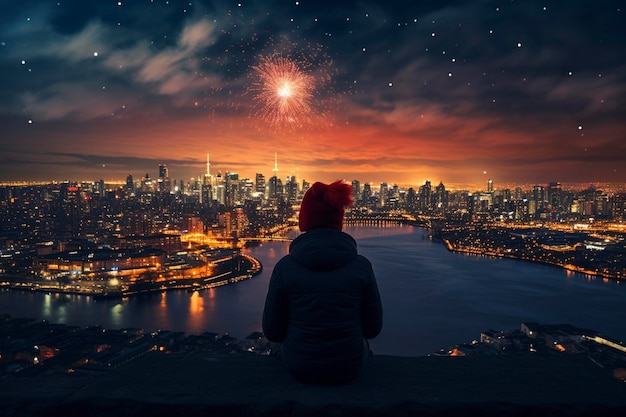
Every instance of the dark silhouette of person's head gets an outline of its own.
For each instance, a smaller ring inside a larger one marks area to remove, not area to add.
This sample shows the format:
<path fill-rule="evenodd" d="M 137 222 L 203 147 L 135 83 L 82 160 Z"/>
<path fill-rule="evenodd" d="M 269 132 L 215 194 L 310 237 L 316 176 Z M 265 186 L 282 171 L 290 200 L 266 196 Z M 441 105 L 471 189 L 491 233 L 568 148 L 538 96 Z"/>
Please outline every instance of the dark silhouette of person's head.
<path fill-rule="evenodd" d="M 302 200 L 299 217 L 299 227 L 302 232 L 318 228 L 334 228 L 340 230 L 343 228 L 343 220 L 345 208 L 351 206 L 353 202 L 352 195 L 352 186 L 341 181 L 336 181 L 330 184 L 326 184 L 319 182 L 315 182 L 305 194 Z"/>

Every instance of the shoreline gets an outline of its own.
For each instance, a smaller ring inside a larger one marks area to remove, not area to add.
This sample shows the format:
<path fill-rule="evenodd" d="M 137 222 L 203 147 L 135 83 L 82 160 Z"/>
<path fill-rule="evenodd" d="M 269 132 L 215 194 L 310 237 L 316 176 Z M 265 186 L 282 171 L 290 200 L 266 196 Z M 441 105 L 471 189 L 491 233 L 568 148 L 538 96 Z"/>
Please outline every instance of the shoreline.
<path fill-rule="evenodd" d="M 622 277 L 614 276 L 610 274 L 587 270 L 581 267 L 563 265 L 546 261 L 529 259 L 522 257 L 513 255 L 501 254 L 491 251 L 476 249 L 464 249 L 452 246 L 447 239 L 442 239 L 442 242 L 450 252 L 481 256 L 486 256 L 494 258 L 502 258 L 515 260 L 545 265 L 577 273 L 596 278 L 609 279 L 619 282 L 624 278 Z"/>
<path fill-rule="evenodd" d="M 24 281 L 25 277 L 12 276 L 5 274 L 0 274 L 0 288 L 5 288 L 14 291 L 31 291 L 49 293 L 90 296 L 96 299 L 108 299 L 125 298 L 136 295 L 154 292 L 170 291 L 174 290 L 201 291 L 250 279 L 262 272 L 263 268 L 261 262 L 250 255 L 241 253 L 242 261 L 245 265 L 244 272 L 238 273 L 231 271 L 214 276 L 202 277 L 190 279 L 179 279 L 166 282 L 138 282 L 131 284 L 127 290 L 110 290 L 94 291 L 48 286 L 41 286 L 42 282 L 32 282 Z"/>

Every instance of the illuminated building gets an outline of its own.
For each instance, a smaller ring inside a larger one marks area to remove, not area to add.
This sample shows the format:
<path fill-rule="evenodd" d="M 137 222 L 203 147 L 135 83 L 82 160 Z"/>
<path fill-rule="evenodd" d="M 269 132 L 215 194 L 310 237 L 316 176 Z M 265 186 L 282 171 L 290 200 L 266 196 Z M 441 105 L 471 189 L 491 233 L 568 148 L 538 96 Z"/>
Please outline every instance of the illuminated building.
<path fill-rule="evenodd" d="M 181 250 L 182 247 L 180 234 L 168 234 L 158 233 L 156 234 L 142 235 L 136 236 L 132 235 L 128 236 L 120 237 L 118 242 L 118 246 L 125 249 L 129 248 L 133 249 L 137 249 L 145 247 L 150 247 L 160 249 L 168 253 L 172 253 Z"/>
<path fill-rule="evenodd" d="M 168 170 L 166 164 L 159 164 L 159 175 L 157 181 L 157 188 L 159 192 L 170 192 L 171 188 L 171 181 L 168 174 Z"/>
<path fill-rule="evenodd" d="M 226 172 L 224 179 L 224 205 L 229 208 L 235 207 L 237 201 L 240 201 L 239 190 L 239 175 L 236 173 L 232 173 Z"/>
<path fill-rule="evenodd" d="M 232 221 L 231 214 L 230 212 L 226 212 L 224 213 L 220 213 L 218 216 L 218 225 L 222 230 L 222 236 L 225 237 L 231 237 L 232 235 L 232 230 L 233 226 Z"/>
<path fill-rule="evenodd" d="M 224 180 L 220 171 L 218 173 L 215 179 L 215 185 L 214 190 L 215 188 L 214 200 L 221 204 L 224 204 L 225 192 L 224 188 L 225 188 Z"/>
<path fill-rule="evenodd" d="M 626 193 L 614 193 L 609 196 L 609 208 L 612 218 L 618 220 L 626 220 Z"/>
<path fill-rule="evenodd" d="M 413 188 L 412 187 L 407 190 L 404 205 L 405 210 L 409 213 L 414 213 L 416 209 L 417 199 L 417 194 Z"/>
<path fill-rule="evenodd" d="M 440 211 L 446 211 L 448 207 L 448 191 L 446 191 L 444 184 L 440 180 L 440 184 L 435 187 L 434 204 L 435 210 Z"/>
<path fill-rule="evenodd" d="M 210 168 L 210 156 L 207 152 L 206 159 L 206 170 L 205 174 L 201 176 L 203 182 L 199 185 L 199 189 L 200 193 L 199 195 L 200 203 L 205 207 L 211 206 L 212 201 L 216 200 L 216 179 L 211 175 Z"/>
<path fill-rule="evenodd" d="M 298 199 L 298 185 L 297 180 L 295 176 L 288 176 L 286 179 L 285 188 L 285 192 L 287 200 L 290 204 L 295 204 Z"/>
<path fill-rule="evenodd" d="M 269 181 L 267 185 L 267 193 L 268 199 L 271 204 L 275 204 L 279 201 L 283 201 L 284 192 L 283 185 L 281 179 L 276 176 L 272 176 Z"/>
<path fill-rule="evenodd" d="M 310 187 L 310 183 L 307 181 L 303 179 L 302 181 L 301 196 L 303 196 Z"/>
<path fill-rule="evenodd" d="M 129 174 L 126 179 L 126 189 L 129 194 L 131 194 L 134 192 L 135 186 L 134 188 L 133 176 L 130 174 Z"/>
<path fill-rule="evenodd" d="M 256 193 L 263 195 L 265 194 L 265 190 L 266 186 L 265 177 L 262 173 L 257 173 L 255 179 L 255 189 Z"/>
<path fill-rule="evenodd" d="M 140 248 L 142 249 L 120 250 L 103 249 L 65 252 L 35 257 L 34 262 L 34 269 L 44 276 L 65 276 L 78 278 L 79 275 L 92 274 L 112 273 L 118 276 L 136 275 L 151 270 L 157 270 L 166 260 L 166 254 L 163 250 L 151 248 Z"/>
<path fill-rule="evenodd" d="M 282 182 L 278 176 L 277 153 L 275 153 L 275 161 L 273 171 L 274 175 L 270 179 L 267 185 L 267 197 L 270 203 L 275 205 L 279 201 L 284 201 L 284 191 Z"/>
<path fill-rule="evenodd" d="M 372 191 L 371 184 L 366 182 L 363 186 L 363 190 L 361 195 L 361 199 L 363 206 L 368 207 L 369 205 L 370 200 L 372 196 Z"/>
<path fill-rule="evenodd" d="M 420 211 L 426 212 L 432 210 L 432 188 L 431 183 L 428 179 L 419 189 L 419 193 L 418 198 L 419 198 L 418 207 Z"/>
<path fill-rule="evenodd" d="M 359 181 L 357 180 L 353 180 L 351 184 L 352 185 L 353 195 L 353 200 L 356 202 L 360 201 L 361 197 L 361 185 Z"/>
<path fill-rule="evenodd" d="M 194 233 L 203 233 L 204 229 L 203 223 L 199 216 L 183 216 L 181 223 L 181 229 L 183 232 Z"/>
<path fill-rule="evenodd" d="M 144 193 L 150 193 L 154 191 L 153 184 L 153 183 L 148 173 L 147 174 L 146 172 L 145 177 L 142 178 L 141 183 L 141 192 Z"/>
<path fill-rule="evenodd" d="M 250 179 L 246 179 L 240 180 L 238 189 L 239 199 L 240 199 L 239 204 L 243 204 L 247 200 L 251 200 L 255 191 L 255 186 L 254 182 Z"/>
<path fill-rule="evenodd" d="M 379 193 L 378 203 L 378 207 L 385 207 L 387 203 L 389 191 L 389 187 L 387 183 L 384 182 L 380 184 Z"/>

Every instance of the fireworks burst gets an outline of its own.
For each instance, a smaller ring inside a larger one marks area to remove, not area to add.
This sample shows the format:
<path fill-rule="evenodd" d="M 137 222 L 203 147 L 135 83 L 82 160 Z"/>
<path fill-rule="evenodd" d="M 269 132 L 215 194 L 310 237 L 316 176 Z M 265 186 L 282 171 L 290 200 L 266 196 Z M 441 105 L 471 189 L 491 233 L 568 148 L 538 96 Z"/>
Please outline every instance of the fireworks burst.
<path fill-rule="evenodd" d="M 314 111 L 312 104 L 316 82 L 315 78 L 305 72 L 305 63 L 278 55 L 272 55 L 260 58 L 259 64 L 252 67 L 254 79 L 251 89 L 253 93 L 258 116 L 274 127 L 280 129 L 288 129 L 299 128 L 310 124 L 313 119 Z"/>
<path fill-rule="evenodd" d="M 278 134 L 289 133 L 292 140 L 297 136 L 302 139 L 312 133 L 331 127 L 341 98 L 334 89 L 332 81 L 334 74 L 338 73 L 324 47 L 320 44 L 302 43 L 294 42 L 285 36 L 278 39 L 270 39 L 267 45 L 263 48 L 264 52 L 256 57 L 256 63 L 250 66 L 248 74 L 249 80 L 246 91 L 251 97 L 252 110 L 249 114 L 252 118 L 255 128 L 263 130 L 267 129 Z"/>

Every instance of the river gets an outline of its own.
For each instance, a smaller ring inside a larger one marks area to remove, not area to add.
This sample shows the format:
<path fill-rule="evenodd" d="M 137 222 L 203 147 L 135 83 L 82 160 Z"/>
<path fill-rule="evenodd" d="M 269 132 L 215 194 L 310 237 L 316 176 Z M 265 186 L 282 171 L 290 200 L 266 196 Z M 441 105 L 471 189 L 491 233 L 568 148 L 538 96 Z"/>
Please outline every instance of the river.
<path fill-rule="evenodd" d="M 524 320 L 544 323 L 566 323 L 599 331 L 606 336 L 626 341 L 626 283 L 591 277 L 550 266 L 515 260 L 454 253 L 448 251 L 443 244 L 429 240 L 425 229 L 407 226 L 349 228 L 345 230 L 356 238 L 361 253 L 370 259 L 376 273 L 384 310 L 384 327 L 380 335 L 370 343 L 376 354 L 419 356 L 479 338 L 480 332 L 489 329 L 508 330 L 517 329 Z M 262 273 L 250 280 L 201 292 L 174 291 L 141 295 L 122 300 L 95 300 L 88 296 L 0 290 L 0 313 L 8 313 L 15 317 L 29 317 L 80 326 L 99 325 L 109 328 L 139 327 L 149 331 L 160 329 L 198 333 L 206 331 L 227 333 L 242 339 L 252 332 L 261 330 L 261 317 L 265 295 L 273 266 L 288 250 L 288 242 L 270 242 L 248 249 L 249 253 L 261 261 L 264 268 Z"/>

